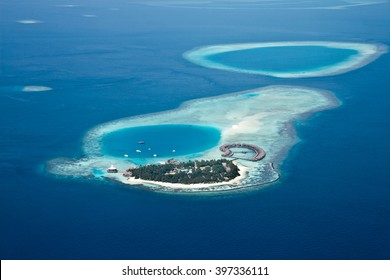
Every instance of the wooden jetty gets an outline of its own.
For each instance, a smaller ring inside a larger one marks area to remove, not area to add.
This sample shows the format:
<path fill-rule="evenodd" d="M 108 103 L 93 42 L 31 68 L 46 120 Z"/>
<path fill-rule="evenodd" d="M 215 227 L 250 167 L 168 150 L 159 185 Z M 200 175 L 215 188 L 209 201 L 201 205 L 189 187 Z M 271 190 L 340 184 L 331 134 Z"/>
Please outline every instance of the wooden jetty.
<path fill-rule="evenodd" d="M 254 161 L 258 161 L 264 158 L 266 154 L 264 150 L 256 145 L 248 144 L 242 143 L 244 144 L 240 144 L 234 143 L 236 144 L 225 144 L 219 147 L 219 148 L 222 153 L 221 157 L 222 156 L 225 157 L 229 157 L 233 156 L 234 152 L 230 149 L 233 148 L 244 148 L 249 149 L 255 152 L 256 153 L 254 157 L 247 160 Z"/>

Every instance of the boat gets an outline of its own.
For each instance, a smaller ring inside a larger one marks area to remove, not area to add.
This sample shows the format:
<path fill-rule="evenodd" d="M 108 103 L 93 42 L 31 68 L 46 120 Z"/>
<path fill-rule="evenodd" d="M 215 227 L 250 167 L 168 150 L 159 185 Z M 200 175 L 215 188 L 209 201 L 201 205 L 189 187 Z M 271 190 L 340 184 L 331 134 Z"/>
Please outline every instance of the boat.
<path fill-rule="evenodd" d="M 145 141 L 138 141 L 138 144 L 145 144 Z"/>
<path fill-rule="evenodd" d="M 141 150 L 137 149 L 136 151 L 137 153 L 141 153 Z"/>

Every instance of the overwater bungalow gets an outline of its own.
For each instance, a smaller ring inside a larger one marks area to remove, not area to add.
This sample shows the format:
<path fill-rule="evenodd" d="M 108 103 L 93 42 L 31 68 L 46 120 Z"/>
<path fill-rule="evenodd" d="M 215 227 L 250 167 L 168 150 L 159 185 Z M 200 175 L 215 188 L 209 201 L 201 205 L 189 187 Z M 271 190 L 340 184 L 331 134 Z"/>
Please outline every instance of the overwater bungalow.
<path fill-rule="evenodd" d="M 108 173 L 118 173 L 118 169 L 115 167 L 113 166 L 115 165 L 111 165 L 107 170 Z"/>

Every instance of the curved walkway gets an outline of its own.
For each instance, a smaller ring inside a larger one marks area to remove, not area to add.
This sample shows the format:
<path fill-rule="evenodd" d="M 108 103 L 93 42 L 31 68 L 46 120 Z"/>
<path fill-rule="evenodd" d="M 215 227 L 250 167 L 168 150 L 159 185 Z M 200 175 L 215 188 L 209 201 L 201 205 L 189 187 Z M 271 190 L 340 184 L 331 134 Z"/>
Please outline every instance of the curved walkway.
<path fill-rule="evenodd" d="M 229 149 L 232 148 L 246 148 L 251 150 L 255 152 L 257 154 L 252 158 L 247 160 L 254 161 L 258 161 L 264 158 L 266 154 L 264 150 L 261 148 L 255 145 L 249 144 L 224 144 L 219 148 L 222 153 L 222 156 L 225 157 L 229 157 L 233 156 L 234 152 Z"/>

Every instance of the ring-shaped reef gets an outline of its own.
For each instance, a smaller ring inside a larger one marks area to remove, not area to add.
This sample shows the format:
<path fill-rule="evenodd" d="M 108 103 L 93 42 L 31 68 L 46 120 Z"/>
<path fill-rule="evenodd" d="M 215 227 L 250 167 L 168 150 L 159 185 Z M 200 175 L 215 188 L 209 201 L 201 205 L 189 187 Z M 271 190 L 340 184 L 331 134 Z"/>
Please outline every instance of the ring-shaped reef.
<path fill-rule="evenodd" d="M 210 68 L 229 71 L 270 76 L 282 78 L 301 78 L 327 76 L 341 74 L 364 66 L 378 58 L 382 54 L 387 52 L 387 46 L 380 44 L 354 43 L 319 41 L 293 41 L 287 42 L 246 43 L 238 44 L 214 45 L 199 47 L 183 53 L 184 58 L 195 64 Z"/>

